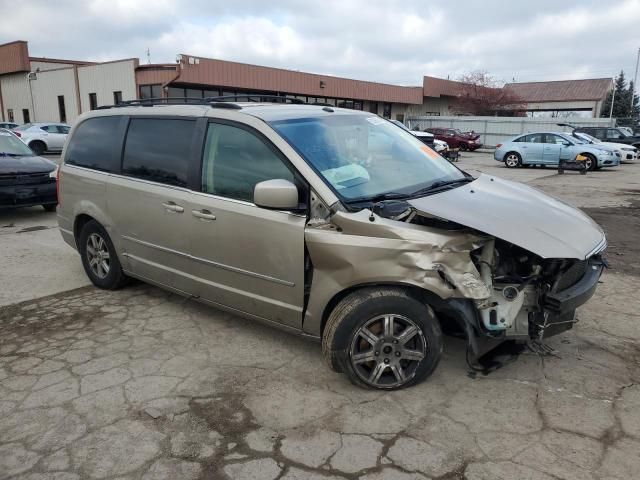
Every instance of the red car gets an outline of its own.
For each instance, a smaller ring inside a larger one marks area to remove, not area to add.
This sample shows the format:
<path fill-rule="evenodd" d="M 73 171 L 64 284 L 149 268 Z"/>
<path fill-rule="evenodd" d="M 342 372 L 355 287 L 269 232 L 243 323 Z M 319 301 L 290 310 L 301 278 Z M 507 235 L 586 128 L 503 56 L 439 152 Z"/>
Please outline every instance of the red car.
<path fill-rule="evenodd" d="M 436 139 L 444 141 L 448 144 L 450 148 L 458 148 L 461 150 L 466 150 L 473 151 L 483 146 L 479 139 L 481 136 L 472 132 L 462 132 L 458 129 L 448 128 L 429 128 L 424 131 L 434 134 Z"/>

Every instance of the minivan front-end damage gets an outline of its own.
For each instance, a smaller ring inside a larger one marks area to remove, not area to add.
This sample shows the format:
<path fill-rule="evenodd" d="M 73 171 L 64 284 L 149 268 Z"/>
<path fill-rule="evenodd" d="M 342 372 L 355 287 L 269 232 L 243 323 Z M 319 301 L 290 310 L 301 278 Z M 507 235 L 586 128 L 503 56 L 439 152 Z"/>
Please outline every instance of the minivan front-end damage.
<path fill-rule="evenodd" d="M 431 306 L 441 321 L 456 326 L 466 334 L 469 349 L 477 358 L 506 340 L 538 341 L 571 328 L 575 322 L 575 310 L 592 296 L 605 265 L 601 252 L 607 244 L 604 240 L 583 259 L 546 258 L 508 241 L 451 220 L 435 216 L 404 201 L 347 213 L 339 208 L 331 214 L 326 209 L 310 221 L 304 234 L 311 264 L 310 286 L 304 324 L 305 333 L 321 335 L 324 319 L 340 297 L 354 288 L 366 285 L 403 285 L 411 288 Z"/>

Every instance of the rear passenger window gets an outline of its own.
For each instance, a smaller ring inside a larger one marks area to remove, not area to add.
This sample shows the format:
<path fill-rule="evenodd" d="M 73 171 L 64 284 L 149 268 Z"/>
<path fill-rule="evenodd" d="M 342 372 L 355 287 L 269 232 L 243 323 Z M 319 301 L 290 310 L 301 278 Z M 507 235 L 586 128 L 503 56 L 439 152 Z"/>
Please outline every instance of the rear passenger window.
<path fill-rule="evenodd" d="M 133 118 L 130 123 L 126 138 L 122 167 L 122 173 L 126 175 L 175 186 L 186 187 L 189 164 L 189 155 L 195 124 L 194 120 Z"/>
<path fill-rule="evenodd" d="M 266 144 L 254 134 L 238 127 L 211 123 L 208 128 L 202 168 L 202 191 L 208 193 L 224 197 L 246 201 L 253 202 L 253 193 L 255 185 L 262 181 L 273 179 L 285 179 L 295 183 L 294 175 L 281 158 Z"/>
<path fill-rule="evenodd" d="M 64 163 L 107 172 L 119 172 L 119 148 L 121 144 L 118 126 L 121 116 L 107 116 L 91 118 L 78 125 L 67 147 Z"/>
<path fill-rule="evenodd" d="M 524 141 L 527 143 L 544 143 L 543 134 L 531 134 L 526 136 Z"/>

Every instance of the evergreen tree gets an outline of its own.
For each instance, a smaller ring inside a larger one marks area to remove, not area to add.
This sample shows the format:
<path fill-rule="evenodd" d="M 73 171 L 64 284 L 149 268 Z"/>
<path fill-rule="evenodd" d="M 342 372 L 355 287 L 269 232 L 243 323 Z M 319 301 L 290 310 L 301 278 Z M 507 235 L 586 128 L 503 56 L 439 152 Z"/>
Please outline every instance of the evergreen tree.
<path fill-rule="evenodd" d="M 626 78 L 622 70 L 615 80 L 615 97 L 612 117 L 620 119 L 633 119 L 631 123 L 637 123 L 640 115 L 640 96 L 632 81 L 627 86 Z M 611 106 L 613 91 L 610 91 L 605 100 L 601 112 L 601 117 L 609 117 Z M 633 93 L 634 102 L 632 109 L 631 100 L 632 91 Z"/>

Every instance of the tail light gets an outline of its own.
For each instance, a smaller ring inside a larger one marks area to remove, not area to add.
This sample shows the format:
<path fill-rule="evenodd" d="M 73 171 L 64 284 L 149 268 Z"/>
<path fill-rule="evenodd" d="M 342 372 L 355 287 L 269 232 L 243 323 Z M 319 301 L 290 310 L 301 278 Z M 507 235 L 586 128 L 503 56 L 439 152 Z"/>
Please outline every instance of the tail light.
<path fill-rule="evenodd" d="M 13 131 L 13 132 L 16 136 L 21 137 L 21 133 L 17 131 Z"/>
<path fill-rule="evenodd" d="M 496 148 L 499 148 L 503 145 L 499 143 L 499 144 L 496 145 Z"/>

